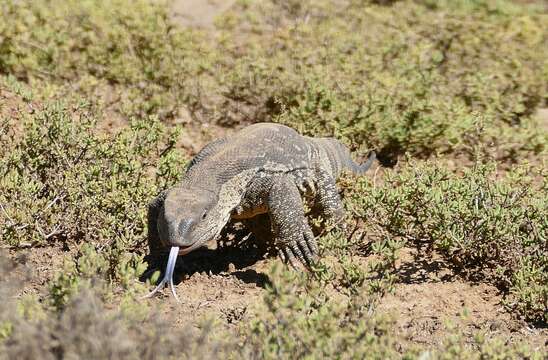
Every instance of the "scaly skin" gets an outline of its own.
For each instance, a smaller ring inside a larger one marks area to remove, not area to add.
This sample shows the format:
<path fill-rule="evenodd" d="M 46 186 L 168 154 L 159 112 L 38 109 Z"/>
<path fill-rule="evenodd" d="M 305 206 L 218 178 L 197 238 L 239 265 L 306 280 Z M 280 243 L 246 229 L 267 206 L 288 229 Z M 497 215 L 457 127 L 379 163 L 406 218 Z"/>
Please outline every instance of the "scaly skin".
<path fill-rule="evenodd" d="M 248 220 L 263 214 L 268 214 L 275 246 L 283 260 L 296 266 L 298 261 L 308 266 L 313 262 L 317 253 L 317 245 L 303 210 L 302 196 L 312 197 L 327 218 L 339 220 L 343 217 L 344 211 L 336 186 L 336 178 L 345 170 L 361 175 L 368 169 L 375 157 L 373 152 L 365 164 L 359 165 L 353 161 L 347 148 L 334 139 L 304 137 L 289 127 L 270 123 L 259 123 L 247 127 L 232 136 L 214 141 L 202 149 L 190 163 L 182 180 L 178 185 L 160 194 L 149 206 L 149 245 L 152 252 L 162 247 L 177 246 L 180 254 L 186 254 L 208 241 L 216 238 L 230 219 Z"/>

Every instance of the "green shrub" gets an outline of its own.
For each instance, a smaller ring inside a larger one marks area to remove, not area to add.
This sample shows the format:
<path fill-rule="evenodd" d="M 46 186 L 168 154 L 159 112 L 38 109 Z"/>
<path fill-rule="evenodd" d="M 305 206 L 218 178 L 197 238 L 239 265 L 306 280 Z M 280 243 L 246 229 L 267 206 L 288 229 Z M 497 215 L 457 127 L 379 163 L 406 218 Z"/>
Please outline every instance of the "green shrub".
<path fill-rule="evenodd" d="M 71 87 L 61 90 L 69 94 L 75 90 L 90 97 L 101 95 L 102 100 L 113 104 L 115 109 L 126 114 L 155 114 L 161 117 L 174 117 L 181 104 L 192 104 L 196 102 L 196 85 L 192 77 L 208 68 L 209 64 L 207 53 L 203 48 L 203 39 L 196 33 L 176 28 L 169 22 L 166 2 L 142 0 L 136 1 L 120 0 L 105 2 L 90 0 L 62 0 L 44 1 L 7 1 L 0 4 L 0 17 L 5 20 L 0 25 L 0 73 L 7 73 L 35 84 L 42 81 L 52 82 L 62 87 L 67 82 Z"/>
<path fill-rule="evenodd" d="M 460 177 L 443 167 L 430 164 L 412 162 L 399 173 L 390 173 L 381 186 L 376 187 L 368 180 L 360 179 L 355 187 L 350 189 L 348 205 L 353 213 L 372 227 L 370 239 L 389 236 L 395 237 L 415 246 L 419 249 L 438 250 L 452 263 L 457 271 L 471 278 L 485 278 L 507 292 L 509 306 L 530 320 L 546 321 L 548 305 L 548 264 L 546 254 L 547 224 L 548 212 L 546 194 L 546 175 L 542 174 L 540 183 L 533 170 L 526 167 L 517 168 L 497 180 L 494 164 L 480 164 L 465 170 Z"/>
<path fill-rule="evenodd" d="M 300 274 L 275 269 L 271 274 L 273 278 L 272 285 L 267 288 L 267 293 L 264 298 L 264 305 L 257 310 L 259 315 L 256 319 L 251 321 L 248 328 L 244 328 L 243 352 L 247 358 L 275 359 L 306 358 L 380 358 L 394 357 L 397 353 L 395 349 L 396 341 L 390 334 L 391 322 L 387 319 L 371 313 L 371 304 L 366 294 L 356 295 L 351 299 L 339 297 L 328 287 L 319 286 L 317 282 Z"/>
<path fill-rule="evenodd" d="M 0 346 L 0 359 L 35 359 L 82 358 L 101 359 L 108 358 L 131 359 L 165 359 L 176 358 L 191 359 L 199 357 L 222 358 L 229 346 L 218 339 L 214 340 L 209 337 L 210 327 L 206 324 L 199 330 L 189 328 L 173 329 L 166 322 L 158 320 L 151 316 L 144 321 L 137 321 L 127 318 L 119 311 L 107 310 L 104 303 L 89 290 L 85 290 L 71 300 L 63 310 L 57 313 L 48 312 L 46 318 L 36 321 L 19 318 L 14 323 L 12 332 Z"/>
<path fill-rule="evenodd" d="M 379 151 L 381 160 L 388 163 L 405 152 L 423 156 L 439 152 L 463 151 L 483 140 L 472 136 L 479 122 L 484 127 L 483 136 L 492 139 L 499 150 L 498 156 L 511 157 L 522 151 L 542 152 L 546 138 L 539 133 L 527 132 L 535 108 L 546 105 L 547 93 L 545 30 L 542 25 L 545 15 L 501 1 L 499 12 L 493 12 L 486 2 L 477 1 L 474 7 L 465 6 L 465 2 L 433 7 L 431 2 L 400 1 L 388 7 L 356 1 L 343 6 L 324 1 L 296 10 L 287 17 L 288 6 L 278 2 L 264 1 L 245 6 L 237 23 L 247 25 L 254 31 L 242 45 L 234 48 L 238 55 L 233 76 L 227 78 L 228 96 L 258 107 L 264 111 L 263 118 L 271 118 L 299 129 L 309 134 L 334 135 L 354 145 L 376 147 Z M 227 22 L 228 34 L 234 32 L 232 22 Z M 271 23 L 278 16 L 289 21 Z"/>
<path fill-rule="evenodd" d="M 514 160 L 524 153 L 537 154 L 545 149 L 546 136 L 536 128 L 531 116 L 537 108 L 547 105 L 548 82 L 545 16 L 542 9 L 516 5 L 509 1 L 464 1 L 439 3 L 430 1 L 395 1 L 386 6 L 374 1 L 352 1 L 342 4 L 326 0 L 314 2 L 244 1 L 218 20 L 217 35 L 181 28 L 170 22 L 166 3 L 148 0 L 104 2 L 55 0 L 7 2 L 0 7 L 1 15 L 6 21 L 0 25 L 0 72 L 12 74 L 31 83 L 43 95 L 65 96 L 75 91 L 101 105 L 126 115 L 156 114 L 159 118 L 186 117 L 225 124 L 273 120 L 291 125 L 309 134 L 335 135 L 356 146 L 377 147 L 382 161 L 389 164 L 406 151 L 423 157 L 440 152 L 469 151 L 470 145 L 492 140 L 498 158 Z M 212 39 L 218 40 L 215 47 L 205 45 Z M 474 135 L 479 122 L 484 130 Z"/>
<path fill-rule="evenodd" d="M 14 245 L 22 243 L 43 244 L 49 241 L 90 242 L 104 246 L 118 242 L 134 246 L 137 239 L 143 237 L 147 202 L 162 188 L 174 182 L 182 169 L 182 159 L 173 156 L 173 146 L 179 131 L 168 131 L 156 121 L 135 121 L 130 126 L 113 135 L 99 135 L 94 129 L 94 120 L 83 104 L 74 107 L 60 103 L 46 105 L 46 106 L 26 119 L 23 134 L 0 157 L 0 202 L 3 206 L 2 219 L 7 226 L 2 228 L 2 242 Z"/>
<path fill-rule="evenodd" d="M 74 259 L 67 257 L 62 270 L 50 281 L 48 302 L 59 310 L 84 289 L 92 289 L 106 298 L 115 294 L 120 285 L 124 292 L 125 301 L 130 307 L 132 298 L 143 290 L 137 279 L 144 272 L 143 253 L 146 242 L 146 219 L 147 203 L 160 191 L 174 183 L 180 175 L 184 164 L 180 154 L 173 148 L 181 131 L 176 128 L 169 130 L 154 119 L 131 122 L 129 126 L 111 134 L 104 134 L 96 129 L 96 115 L 92 115 L 93 108 L 82 102 L 76 104 L 57 102 L 33 105 L 35 110 L 30 113 L 17 112 L 17 116 L 0 118 L 1 128 L 0 143 L 6 151 L 0 154 L 0 241 L 2 246 L 9 245 L 13 247 L 44 246 L 62 243 L 77 254 Z M 8 85 L 19 93 L 25 93 L 25 87 L 11 78 Z M 32 102 L 32 95 L 24 101 Z"/>
<path fill-rule="evenodd" d="M 132 359 L 170 359 L 174 358 L 193 359 L 200 357 L 211 358 L 225 358 L 226 354 L 234 348 L 234 343 L 227 340 L 214 323 L 205 320 L 197 322 L 194 327 L 175 328 L 142 302 L 131 302 L 135 294 L 122 298 L 119 304 L 112 302 L 112 291 L 106 289 L 105 282 L 101 280 L 101 270 L 108 266 L 106 259 L 87 244 L 75 260 L 66 262 L 65 268 L 52 283 L 51 295 L 59 296 L 51 301 L 39 301 L 34 297 L 15 297 L 21 289 L 21 273 L 29 272 L 26 266 L 10 260 L 0 253 L 0 270 L 5 276 L 0 277 L 0 294 L 2 298 L 0 305 L 0 359 L 37 359 L 81 358 L 100 359 L 109 358 Z M 111 299 L 105 298 L 110 293 Z M 16 268 L 19 274 L 13 273 Z"/>
<path fill-rule="evenodd" d="M 502 340 L 497 338 L 488 340 L 485 336 L 480 333 L 475 334 L 474 338 L 471 344 L 454 328 L 450 328 L 452 332 L 443 342 L 442 346 L 435 351 L 427 351 L 423 353 L 424 358 L 428 355 L 432 358 L 443 360 L 458 359 L 476 359 L 480 360 L 487 359 L 524 359 L 539 360 L 543 358 L 543 353 L 533 351 L 526 346 L 520 344 L 514 345 L 508 345 Z"/>
<path fill-rule="evenodd" d="M 471 338 L 466 338 L 463 332 L 447 324 L 449 335 L 441 341 L 440 345 L 431 348 L 408 343 L 407 339 L 400 337 L 393 318 L 375 311 L 376 301 L 364 287 L 358 287 L 359 291 L 347 294 L 339 293 L 337 289 L 317 281 L 313 277 L 281 269 L 274 266 L 269 273 L 273 280 L 268 287 L 261 304 L 253 310 L 257 314 L 249 321 L 240 326 L 240 336 L 244 339 L 232 356 L 254 359 L 310 359 L 323 358 L 346 359 L 360 358 L 371 359 L 401 358 L 406 359 L 508 359 L 519 358 L 542 359 L 542 351 L 533 351 L 523 344 L 508 344 L 497 338 L 488 339 L 479 331 Z"/>

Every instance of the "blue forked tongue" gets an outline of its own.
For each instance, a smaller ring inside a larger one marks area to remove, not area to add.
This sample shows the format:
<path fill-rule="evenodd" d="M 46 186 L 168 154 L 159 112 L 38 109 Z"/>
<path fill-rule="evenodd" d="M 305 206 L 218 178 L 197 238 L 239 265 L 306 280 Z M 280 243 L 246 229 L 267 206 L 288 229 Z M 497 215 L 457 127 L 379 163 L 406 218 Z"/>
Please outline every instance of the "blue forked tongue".
<path fill-rule="evenodd" d="M 153 291 L 143 297 L 144 298 L 150 298 L 167 283 L 169 286 L 171 291 L 177 302 L 181 303 L 176 293 L 173 280 L 173 274 L 176 262 L 177 257 L 179 252 L 179 247 L 171 247 L 171 248 L 165 273 L 163 278 Z"/>

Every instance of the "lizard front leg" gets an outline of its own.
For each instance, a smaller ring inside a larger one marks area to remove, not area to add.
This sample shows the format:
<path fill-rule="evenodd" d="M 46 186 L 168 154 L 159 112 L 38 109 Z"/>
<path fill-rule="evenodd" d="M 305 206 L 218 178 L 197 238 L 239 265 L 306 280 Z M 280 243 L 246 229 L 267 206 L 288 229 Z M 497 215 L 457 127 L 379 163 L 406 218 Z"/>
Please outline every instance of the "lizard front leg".
<path fill-rule="evenodd" d="M 306 266 L 311 265 L 317 253 L 317 247 L 315 239 L 306 219 L 304 212 L 302 200 L 298 189 L 296 185 L 289 177 L 280 176 L 273 179 L 273 183 L 268 194 L 268 198 L 267 202 L 271 221 L 275 244 L 283 260 L 290 263 L 293 267 L 297 266 L 297 259 Z"/>

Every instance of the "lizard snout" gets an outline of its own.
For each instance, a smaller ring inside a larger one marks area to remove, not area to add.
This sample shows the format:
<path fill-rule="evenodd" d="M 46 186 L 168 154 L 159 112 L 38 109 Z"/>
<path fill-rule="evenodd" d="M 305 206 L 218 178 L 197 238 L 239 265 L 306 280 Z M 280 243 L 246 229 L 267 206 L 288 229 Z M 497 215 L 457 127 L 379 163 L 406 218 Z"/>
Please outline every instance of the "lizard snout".
<path fill-rule="evenodd" d="M 183 248 L 191 246 L 194 242 L 192 238 L 191 233 L 194 222 L 192 219 L 183 219 L 179 221 L 173 221 L 170 225 L 170 246 L 178 246 Z"/>
<path fill-rule="evenodd" d="M 178 227 L 178 234 L 179 238 L 183 240 L 189 238 L 190 230 L 194 222 L 190 219 L 184 219 L 179 222 Z"/>

